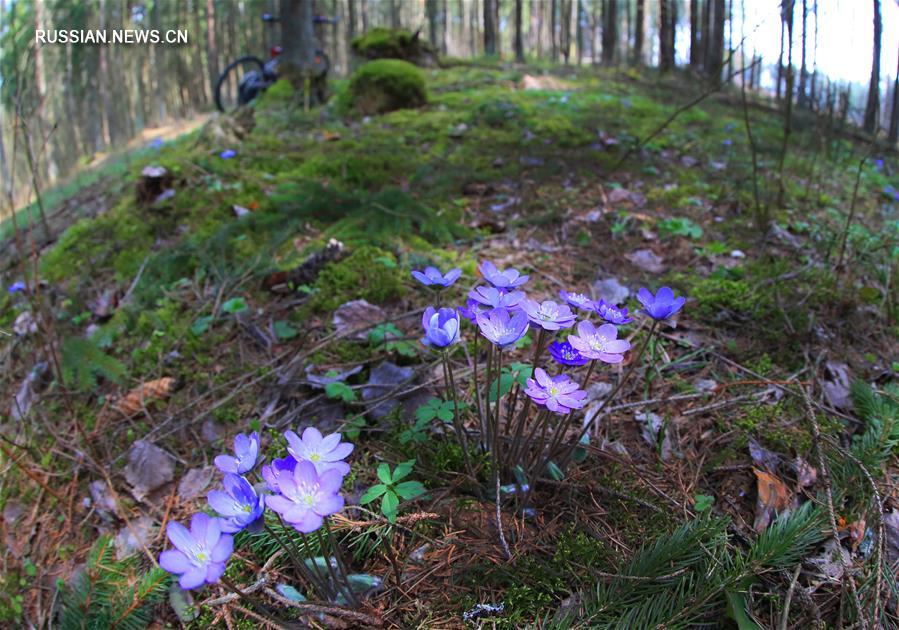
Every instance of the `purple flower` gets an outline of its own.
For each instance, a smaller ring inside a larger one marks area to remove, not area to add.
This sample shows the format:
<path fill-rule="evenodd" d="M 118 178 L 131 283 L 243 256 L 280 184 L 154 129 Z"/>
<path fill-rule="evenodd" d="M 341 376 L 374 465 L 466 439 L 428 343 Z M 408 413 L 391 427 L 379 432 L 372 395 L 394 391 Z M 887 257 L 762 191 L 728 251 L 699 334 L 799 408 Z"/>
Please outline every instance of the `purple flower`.
<path fill-rule="evenodd" d="M 482 335 L 502 350 L 512 346 L 524 336 L 528 329 L 528 316 L 522 311 L 517 311 L 510 313 L 509 309 L 499 308 L 477 315 L 476 321 Z"/>
<path fill-rule="evenodd" d="M 224 160 L 233 159 L 237 154 L 236 150 L 231 149 L 226 149 L 219 154 L 219 157 Z"/>
<path fill-rule="evenodd" d="M 569 292 L 562 290 L 559 293 L 560 297 L 571 306 L 577 308 L 585 310 L 593 310 L 595 305 L 594 301 L 584 294 L 580 293 Z"/>
<path fill-rule="evenodd" d="M 727 138 L 721 142 L 725 146 L 731 146 L 733 143 L 732 139 L 728 138 Z"/>
<path fill-rule="evenodd" d="M 612 304 L 607 303 L 601 299 L 595 306 L 595 310 L 603 320 L 611 324 L 621 325 L 629 323 L 634 320 L 628 316 L 628 308 L 624 307 L 619 308 Z"/>
<path fill-rule="evenodd" d="M 271 463 L 262 467 L 261 474 L 269 489 L 275 493 L 279 492 L 279 481 L 282 475 L 287 475 L 292 474 L 298 461 L 292 456 L 288 455 L 287 457 L 279 459 L 273 459 Z"/>
<path fill-rule="evenodd" d="M 329 470 L 337 470 L 342 476 L 350 471 L 349 465 L 343 461 L 353 451 L 354 445 L 348 442 L 341 442 L 341 434 L 336 432 L 325 437 L 314 427 L 308 427 L 304 430 L 301 438 L 294 432 L 289 430 L 284 433 L 288 443 L 287 450 L 298 462 L 309 461 L 320 474 Z M 283 481 L 279 478 L 278 483 L 283 486 Z"/>
<path fill-rule="evenodd" d="M 24 292 L 27 288 L 25 283 L 22 281 L 15 281 L 8 289 L 10 294 L 14 294 L 18 292 Z"/>
<path fill-rule="evenodd" d="M 429 306 L 424 312 L 422 322 L 426 336 L 422 340 L 422 344 L 438 348 L 445 348 L 459 341 L 460 329 L 461 325 L 459 315 L 453 308 L 441 308 L 437 310 Z"/>
<path fill-rule="evenodd" d="M 884 160 L 879 158 L 875 160 L 875 169 L 878 171 L 882 171 L 884 167 Z"/>
<path fill-rule="evenodd" d="M 156 137 L 148 143 L 148 147 L 154 149 L 160 149 L 164 144 L 164 140 L 160 137 Z"/>
<path fill-rule="evenodd" d="M 643 312 L 654 319 L 659 320 L 663 320 L 667 319 L 679 311 L 683 306 L 685 302 L 685 298 L 681 296 L 676 298 L 672 290 L 668 287 L 661 287 L 655 296 L 645 288 L 641 288 L 638 292 L 637 299 L 643 306 Z"/>
<path fill-rule="evenodd" d="M 411 271 L 411 275 L 422 284 L 426 286 L 430 286 L 434 285 L 442 287 L 448 287 L 455 283 L 457 279 L 461 276 L 461 269 L 457 268 L 452 269 L 444 275 L 436 267 L 428 266 L 423 272 L 416 270 Z"/>
<path fill-rule="evenodd" d="M 483 286 L 479 286 L 471 290 L 468 295 L 469 299 L 489 308 L 503 308 L 512 309 L 518 305 L 525 297 L 524 291 L 514 291 L 508 292 L 493 287 Z"/>
<path fill-rule="evenodd" d="M 460 315 L 468 319 L 473 323 L 476 324 L 478 314 L 488 312 L 492 309 L 472 299 L 468 299 L 465 307 L 458 307 L 458 311 Z"/>
<path fill-rule="evenodd" d="M 183 589 L 195 589 L 207 583 L 216 583 L 225 571 L 227 561 L 233 552 L 233 536 L 222 533 L 219 519 L 211 517 L 203 513 L 198 513 L 192 517 L 189 530 L 179 523 L 172 521 L 167 526 L 167 536 L 175 548 L 164 551 L 160 554 L 159 563 L 164 570 L 176 575 L 180 575 L 179 584 Z"/>
<path fill-rule="evenodd" d="M 623 360 L 623 353 L 630 349 L 630 343 L 625 340 L 617 340 L 617 328 L 611 324 L 603 324 L 597 329 L 590 321 L 583 321 L 578 324 L 577 335 L 569 335 L 568 340 L 572 347 L 584 357 L 612 364 L 619 363 Z"/>
<path fill-rule="evenodd" d="M 576 317 L 568 306 L 564 304 L 560 305 L 553 301 L 547 300 L 540 303 L 530 299 L 526 299 L 521 302 L 521 309 L 527 314 L 529 321 L 535 325 L 549 331 L 556 331 L 561 329 L 570 327 L 574 324 Z"/>
<path fill-rule="evenodd" d="M 512 269 L 499 270 L 494 264 L 488 261 L 483 261 L 478 268 L 485 279 L 496 288 L 501 289 L 509 289 L 516 288 L 526 283 L 529 277 L 526 275 L 522 276 L 519 271 Z"/>
<path fill-rule="evenodd" d="M 562 365 L 573 366 L 581 366 L 587 363 L 588 359 L 584 357 L 567 342 L 560 342 L 556 341 L 549 345 L 548 349 L 549 353 L 556 362 Z"/>
<path fill-rule="evenodd" d="M 322 526 L 323 518 L 341 510 L 344 505 L 344 499 L 339 493 L 344 474 L 338 469 L 331 469 L 319 474 L 312 462 L 303 460 L 298 462 L 292 474 L 283 474 L 279 480 L 280 493 L 268 498 L 267 505 L 300 532 L 310 533 Z"/>
<path fill-rule="evenodd" d="M 573 410 L 583 407 L 586 402 L 587 393 L 583 390 L 564 373 L 551 378 L 542 368 L 537 368 L 534 372 L 535 378 L 528 378 L 525 392 L 537 405 L 544 406 L 550 411 L 560 414 L 567 414 Z"/>
<path fill-rule="evenodd" d="M 214 460 L 215 465 L 224 473 L 230 473 L 243 474 L 252 470 L 255 466 L 259 450 L 259 437 L 257 432 L 254 432 L 248 436 L 244 434 L 238 434 L 234 439 L 234 448 L 235 456 L 225 455 L 219 455 Z"/>
<path fill-rule="evenodd" d="M 234 533 L 252 526 L 261 518 L 264 508 L 264 499 L 258 495 L 252 485 L 242 476 L 231 473 L 226 473 L 223 480 L 225 491 L 213 490 L 207 496 L 209 504 L 221 517 L 220 522 L 221 530 L 226 533 Z"/>

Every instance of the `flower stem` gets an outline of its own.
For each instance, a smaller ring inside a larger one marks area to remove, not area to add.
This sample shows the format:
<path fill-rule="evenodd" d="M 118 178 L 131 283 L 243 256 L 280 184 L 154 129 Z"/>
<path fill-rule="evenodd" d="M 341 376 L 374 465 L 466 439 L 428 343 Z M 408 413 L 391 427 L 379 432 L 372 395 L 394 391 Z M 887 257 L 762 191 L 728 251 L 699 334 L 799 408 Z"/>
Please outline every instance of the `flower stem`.
<path fill-rule="evenodd" d="M 514 466 L 520 456 L 521 449 L 526 449 L 528 442 L 520 443 L 520 439 L 527 421 L 527 416 L 531 402 L 530 398 L 526 396 L 522 410 L 514 422 L 515 429 L 509 449 L 503 465 L 506 468 Z M 538 361 L 543 349 L 546 339 L 546 330 L 541 328 L 536 343 L 532 363 L 532 371 L 536 369 Z M 513 397 L 512 405 L 509 411 L 508 417 L 511 422 L 515 415 L 515 411 L 521 386 L 517 384 Z"/>
<path fill-rule="evenodd" d="M 445 378 L 450 389 L 453 405 L 453 425 L 462 449 L 466 470 L 471 478 L 476 482 L 477 478 L 470 459 L 467 436 L 460 416 L 456 388 L 451 364 L 449 360 L 448 352 L 442 353 Z"/>
<path fill-rule="evenodd" d="M 328 538 L 333 554 L 337 561 L 340 570 L 352 595 L 351 603 L 355 606 L 358 605 L 358 600 L 348 579 L 349 573 L 341 551 L 338 544 L 335 536 L 330 526 L 330 521 L 327 517 L 324 521 L 324 523 Z"/>
<path fill-rule="evenodd" d="M 326 543 L 320 528 L 315 531 L 319 543 L 319 547 L 322 553 L 328 573 L 335 587 L 346 598 L 347 603 L 355 607 L 357 603 L 354 595 L 346 580 L 346 574 L 338 575 L 331 563 L 331 545 Z M 330 533 L 328 537 L 330 540 Z"/>
<path fill-rule="evenodd" d="M 286 544 L 283 537 L 267 524 L 265 524 L 265 529 L 276 539 L 278 543 L 291 559 L 294 564 L 296 569 L 302 576 L 305 581 L 318 593 L 323 597 L 326 597 L 326 592 L 323 585 L 318 581 L 317 576 L 312 575 L 306 566 L 300 559 L 295 546 L 291 541 L 290 545 Z M 279 520 L 283 526 L 285 525 L 278 514 Z"/>
<path fill-rule="evenodd" d="M 278 627 L 282 626 L 282 624 L 270 609 L 258 599 L 242 590 L 229 579 L 223 575 L 218 579 L 226 588 L 251 605 L 261 611 L 264 616 Z"/>
<path fill-rule="evenodd" d="M 568 447 L 563 456 L 558 463 L 559 467 L 564 467 L 574 450 L 583 438 L 588 432 L 594 420 L 599 417 L 602 412 L 619 391 L 623 385 L 629 378 L 641 361 L 649 342 L 656 330 L 659 322 L 654 319 L 651 327 L 636 357 L 625 373 L 618 381 L 615 387 L 603 401 L 599 408 L 595 413 L 593 419 L 583 427 L 576 440 Z"/>
<path fill-rule="evenodd" d="M 303 543 L 303 547 L 307 556 L 311 561 L 309 564 L 311 571 L 317 576 L 321 583 L 327 586 L 326 590 L 321 594 L 330 601 L 334 600 L 335 591 L 330 586 L 327 576 L 323 575 L 316 561 L 316 557 L 312 555 L 308 538 L 304 533 L 299 532 Z M 330 562 L 329 558 L 325 558 L 325 562 L 330 567 Z M 325 550 L 319 549 L 320 554 Z"/>

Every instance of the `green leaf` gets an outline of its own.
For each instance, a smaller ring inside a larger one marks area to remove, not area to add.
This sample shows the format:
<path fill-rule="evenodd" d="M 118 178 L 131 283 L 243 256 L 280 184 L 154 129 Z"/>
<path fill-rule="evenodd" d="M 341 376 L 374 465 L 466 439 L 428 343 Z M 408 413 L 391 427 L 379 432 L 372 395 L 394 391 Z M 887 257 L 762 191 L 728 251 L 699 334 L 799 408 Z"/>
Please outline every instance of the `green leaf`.
<path fill-rule="evenodd" d="M 282 583 L 278 583 L 275 587 L 276 591 L 285 598 L 295 602 L 303 602 L 307 601 L 306 597 L 301 594 L 296 588 L 290 585 Z"/>
<path fill-rule="evenodd" d="M 488 399 L 490 402 L 494 402 L 498 399 L 506 395 L 512 388 L 514 381 L 513 375 L 504 371 L 499 379 L 492 382 L 490 387 Z M 497 396 L 497 388 L 499 388 L 499 393 Z"/>
<path fill-rule="evenodd" d="M 278 340 L 285 341 L 296 337 L 300 332 L 288 322 L 284 320 L 279 320 L 274 322 L 273 329 Z"/>
<path fill-rule="evenodd" d="M 587 459 L 588 453 L 587 447 L 588 447 L 590 443 L 589 432 L 580 439 L 578 446 L 574 450 L 572 454 L 572 460 L 576 463 L 582 463 Z"/>
<path fill-rule="evenodd" d="M 196 336 L 201 336 L 207 331 L 214 320 L 213 316 L 210 315 L 206 316 L 202 316 L 196 319 L 191 326 L 191 333 Z"/>
<path fill-rule="evenodd" d="M 415 415 L 416 419 L 423 421 L 429 421 L 435 418 L 443 403 L 441 399 L 435 397 L 430 399 L 416 410 Z"/>
<path fill-rule="evenodd" d="M 343 431 L 347 438 L 354 440 L 358 439 L 362 428 L 366 427 L 366 421 L 364 416 L 358 416 L 346 422 L 343 427 Z"/>
<path fill-rule="evenodd" d="M 546 466 L 546 470 L 551 478 L 557 481 L 561 481 L 565 478 L 565 474 L 554 461 L 549 461 Z"/>
<path fill-rule="evenodd" d="M 426 493 L 426 490 L 422 483 L 417 481 L 406 481 L 396 485 L 394 488 L 395 493 L 405 500 L 410 500 L 420 496 Z"/>
<path fill-rule="evenodd" d="M 378 467 L 376 472 L 379 479 L 384 483 L 389 485 L 393 483 L 393 478 L 390 472 L 389 464 L 385 463 L 381 463 Z"/>
<path fill-rule="evenodd" d="M 368 489 L 362 496 L 359 501 L 362 506 L 372 502 L 385 493 L 389 488 L 383 484 L 376 484 Z"/>
<path fill-rule="evenodd" d="M 413 459 L 397 465 L 394 471 L 392 481 L 395 483 L 401 479 L 409 475 L 412 471 L 417 460 Z"/>
<path fill-rule="evenodd" d="M 529 347 L 532 343 L 530 335 L 526 334 L 515 343 L 515 349 L 521 349 Z"/>
<path fill-rule="evenodd" d="M 225 301 L 222 305 L 222 310 L 227 313 L 232 314 L 237 314 L 245 311 L 249 308 L 245 300 L 241 297 L 236 297 Z"/>
<path fill-rule="evenodd" d="M 328 398 L 333 399 L 339 399 L 346 403 L 355 401 L 357 397 L 355 392 L 348 384 L 341 382 L 332 382 L 325 385 L 325 392 Z"/>
<path fill-rule="evenodd" d="M 713 496 L 706 495 L 700 494 L 694 495 L 694 509 L 698 512 L 703 512 L 711 508 L 715 500 Z"/>
<path fill-rule="evenodd" d="M 396 494 L 392 491 L 386 491 L 382 497 L 381 510 L 382 512 L 388 519 L 392 523 L 396 521 L 397 509 L 399 504 L 399 500 Z"/>

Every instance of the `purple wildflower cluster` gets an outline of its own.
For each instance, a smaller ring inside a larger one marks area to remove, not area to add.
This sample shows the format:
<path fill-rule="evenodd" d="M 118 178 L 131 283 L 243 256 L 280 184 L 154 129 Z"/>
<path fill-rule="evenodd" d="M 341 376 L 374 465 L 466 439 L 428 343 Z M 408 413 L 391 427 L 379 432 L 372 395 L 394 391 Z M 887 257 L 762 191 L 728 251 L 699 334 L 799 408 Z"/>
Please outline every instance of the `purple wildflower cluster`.
<path fill-rule="evenodd" d="M 260 461 L 260 442 L 258 433 L 235 436 L 233 454 L 221 455 L 215 458 L 215 464 L 224 475 L 222 488 L 211 491 L 207 497 L 209 506 L 218 516 L 199 513 L 192 517 L 189 529 L 176 522 L 168 523 L 167 535 L 174 548 L 162 552 L 159 558 L 160 567 L 179 577 L 179 585 L 185 589 L 193 589 L 219 580 L 233 551 L 233 535 L 241 531 L 258 531 L 264 524 L 264 512 L 267 507 L 302 534 L 311 533 L 322 527 L 325 518 L 340 511 L 345 504 L 340 492 L 344 477 L 351 469 L 344 460 L 353 452 L 354 444 L 343 442 L 339 433 L 324 436 L 314 427 L 306 427 L 301 436 L 292 431 L 285 431 L 288 456 L 263 465 L 260 472 L 263 483 L 254 486 L 247 478 Z"/>

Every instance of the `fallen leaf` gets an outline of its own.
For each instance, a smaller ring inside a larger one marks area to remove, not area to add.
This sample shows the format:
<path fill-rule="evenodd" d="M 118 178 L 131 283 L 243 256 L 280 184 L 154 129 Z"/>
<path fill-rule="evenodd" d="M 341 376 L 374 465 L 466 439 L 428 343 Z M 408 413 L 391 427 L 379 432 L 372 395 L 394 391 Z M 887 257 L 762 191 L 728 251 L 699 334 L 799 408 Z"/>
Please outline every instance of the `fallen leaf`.
<path fill-rule="evenodd" d="M 131 485 L 133 494 L 138 500 L 142 500 L 154 490 L 172 481 L 174 474 L 174 464 L 172 456 L 158 446 L 144 440 L 138 440 L 133 445 L 128 454 L 127 461 L 124 471 L 126 481 Z"/>
<path fill-rule="evenodd" d="M 755 512 L 754 530 L 758 533 L 762 533 L 777 515 L 789 513 L 792 509 L 793 497 L 791 492 L 787 485 L 772 474 L 759 469 L 752 468 L 757 480 L 757 498 Z"/>
<path fill-rule="evenodd" d="M 33 315 L 30 311 L 24 311 L 18 315 L 13 324 L 13 331 L 20 336 L 25 336 L 37 332 L 38 327 Z"/>
<path fill-rule="evenodd" d="M 345 381 L 348 377 L 358 373 L 364 368 L 361 364 L 347 370 L 341 371 L 330 371 L 324 375 L 318 375 L 314 373 L 316 365 L 308 364 L 305 369 L 307 381 L 316 388 L 323 389 L 327 385 L 331 383 Z"/>
<path fill-rule="evenodd" d="M 125 416 L 130 416 L 138 412 L 145 407 L 146 404 L 156 400 L 161 400 L 167 398 L 174 391 L 177 380 L 171 377 L 164 377 L 140 385 L 133 389 L 120 400 L 116 404 L 114 408 Z"/>
<path fill-rule="evenodd" d="M 358 329 L 350 338 L 360 340 L 368 340 L 368 328 L 377 323 L 387 320 L 385 312 L 379 307 L 371 304 L 363 298 L 345 303 L 338 307 L 333 315 L 332 322 L 338 335 L 342 335 Z"/>
<path fill-rule="evenodd" d="M 643 413 L 636 413 L 634 418 L 641 426 L 641 434 L 643 438 L 653 450 L 660 451 L 660 456 L 663 461 L 667 461 L 672 456 L 672 448 L 669 433 L 662 417 L 652 412 L 647 412 Z"/>
<path fill-rule="evenodd" d="M 652 251 L 647 249 L 640 249 L 625 255 L 625 258 L 642 270 L 652 273 L 660 273 L 664 272 L 666 268 L 661 257 L 656 254 Z"/>
<path fill-rule="evenodd" d="M 156 530 L 153 519 L 145 515 L 143 515 L 138 518 L 131 521 L 120 529 L 115 538 L 114 542 L 117 560 L 122 560 L 134 554 L 140 550 L 148 546 Z"/>
<path fill-rule="evenodd" d="M 624 188 L 613 188 L 608 194 L 608 199 L 609 203 L 616 204 L 627 202 L 631 200 L 631 192 Z"/>
<path fill-rule="evenodd" d="M 748 446 L 752 460 L 755 465 L 772 473 L 776 471 L 782 460 L 781 456 L 760 445 L 756 440 L 750 438 Z"/>
<path fill-rule="evenodd" d="M 805 564 L 816 569 L 821 576 L 832 582 L 838 582 L 842 579 L 844 572 L 844 567 L 850 563 L 850 556 L 849 551 L 844 548 L 837 539 L 831 538 L 824 544 L 821 552 L 804 560 Z"/>
<path fill-rule="evenodd" d="M 386 361 L 372 369 L 367 384 L 362 390 L 362 398 L 366 401 L 374 400 L 388 395 L 395 389 L 412 379 L 415 371 L 409 367 L 401 367 Z M 374 419 L 379 419 L 390 413 L 400 402 L 397 397 L 391 396 L 372 407 L 369 412 Z"/>
<path fill-rule="evenodd" d="M 846 409 L 851 407 L 850 394 L 850 382 L 849 369 L 847 364 L 838 362 L 828 361 L 825 366 L 830 378 L 822 381 L 823 391 L 831 406 L 840 409 Z"/>
<path fill-rule="evenodd" d="M 106 482 L 102 480 L 94 480 L 88 486 L 93 506 L 104 520 L 111 521 L 118 510 L 116 501 Z"/>
<path fill-rule="evenodd" d="M 178 497 L 184 501 L 190 501 L 199 497 L 212 481 L 215 469 L 212 467 L 205 467 L 188 470 L 181 479 L 178 486 Z"/>
<path fill-rule="evenodd" d="M 596 281 L 593 286 L 594 291 L 598 298 L 603 300 L 611 304 L 622 304 L 630 296 L 630 290 L 615 277 L 612 277 Z"/>
<path fill-rule="evenodd" d="M 10 411 L 10 417 L 15 421 L 20 421 L 25 418 L 29 414 L 36 392 L 46 385 L 47 378 L 49 375 L 47 363 L 40 361 L 35 366 L 23 381 L 18 391 L 13 400 Z"/>
<path fill-rule="evenodd" d="M 891 567 L 899 558 L 899 511 L 895 510 L 882 513 L 882 520 L 884 528 L 885 537 L 885 554 L 887 562 Z"/>
<path fill-rule="evenodd" d="M 793 463 L 794 470 L 796 470 L 798 485 L 801 489 L 812 485 L 815 483 L 817 476 L 817 470 L 801 457 L 802 456 L 797 455 Z"/>
<path fill-rule="evenodd" d="M 850 545 L 852 550 L 855 551 L 864 538 L 866 530 L 866 521 L 862 518 L 850 524 L 847 529 L 849 536 Z"/>

